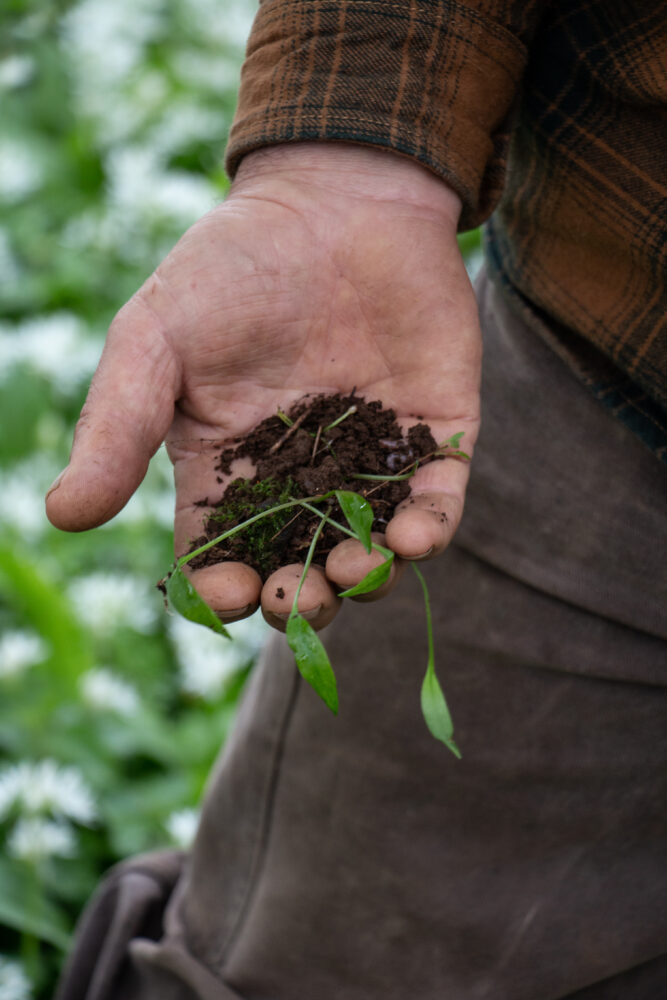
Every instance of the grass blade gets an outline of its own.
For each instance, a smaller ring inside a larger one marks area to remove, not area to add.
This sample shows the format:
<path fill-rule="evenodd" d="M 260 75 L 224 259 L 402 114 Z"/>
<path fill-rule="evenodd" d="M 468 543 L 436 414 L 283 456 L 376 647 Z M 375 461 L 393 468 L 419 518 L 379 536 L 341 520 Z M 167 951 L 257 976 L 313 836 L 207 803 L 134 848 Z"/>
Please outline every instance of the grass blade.
<path fill-rule="evenodd" d="M 314 689 L 334 714 L 338 713 L 338 700 L 336 679 L 324 646 L 314 630 L 302 616 L 293 613 L 288 620 L 286 630 L 287 641 L 294 654 L 297 666 L 302 676 Z"/>
<path fill-rule="evenodd" d="M 369 554 L 371 551 L 371 529 L 374 518 L 372 507 L 366 499 L 359 494 L 351 491 L 337 490 L 335 494 L 342 511 L 350 526 L 357 535 Z"/>
<path fill-rule="evenodd" d="M 203 625 L 228 638 L 231 636 L 213 610 L 205 603 L 181 568 L 176 566 L 166 581 L 166 592 L 170 605 L 185 618 L 193 622 Z"/>

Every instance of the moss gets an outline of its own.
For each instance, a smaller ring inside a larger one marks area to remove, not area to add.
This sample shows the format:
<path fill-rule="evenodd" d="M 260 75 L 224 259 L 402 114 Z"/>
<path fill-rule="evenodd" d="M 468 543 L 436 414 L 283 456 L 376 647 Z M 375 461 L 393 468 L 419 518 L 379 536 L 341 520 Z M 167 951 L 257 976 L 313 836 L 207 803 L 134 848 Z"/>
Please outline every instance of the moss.
<path fill-rule="evenodd" d="M 270 476 L 262 480 L 256 481 L 240 478 L 231 483 L 225 494 L 223 502 L 207 520 L 206 532 L 210 538 L 246 520 L 261 511 L 296 498 L 302 494 L 297 483 L 289 477 L 285 482 Z M 244 530 L 242 543 L 246 554 L 245 561 L 257 566 L 261 573 L 270 572 L 270 561 L 274 561 L 273 540 L 294 516 L 294 508 L 288 508 L 267 516 Z"/>

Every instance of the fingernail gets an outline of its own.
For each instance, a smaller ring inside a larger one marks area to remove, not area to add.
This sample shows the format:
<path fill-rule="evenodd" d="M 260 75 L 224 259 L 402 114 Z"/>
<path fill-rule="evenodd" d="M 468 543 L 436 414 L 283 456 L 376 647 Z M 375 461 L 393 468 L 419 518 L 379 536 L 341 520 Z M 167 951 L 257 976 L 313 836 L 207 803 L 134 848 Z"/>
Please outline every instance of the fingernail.
<path fill-rule="evenodd" d="M 412 561 L 418 561 L 423 560 L 427 558 L 432 554 L 434 550 L 433 544 L 429 549 L 422 553 L 421 554 L 410 557 Z"/>
<path fill-rule="evenodd" d="M 223 620 L 239 617 L 247 613 L 251 609 L 251 604 L 247 604 L 239 608 L 219 610 L 216 612 L 219 618 Z"/>
<path fill-rule="evenodd" d="M 58 489 L 65 475 L 67 468 L 58 475 L 49 488 L 46 494 L 47 500 L 49 496 Z"/>
<path fill-rule="evenodd" d="M 318 617 L 322 610 L 322 605 L 320 604 L 314 609 L 304 612 L 299 612 L 301 617 L 310 622 Z M 287 622 L 292 612 L 273 612 L 274 616 L 282 621 Z"/>

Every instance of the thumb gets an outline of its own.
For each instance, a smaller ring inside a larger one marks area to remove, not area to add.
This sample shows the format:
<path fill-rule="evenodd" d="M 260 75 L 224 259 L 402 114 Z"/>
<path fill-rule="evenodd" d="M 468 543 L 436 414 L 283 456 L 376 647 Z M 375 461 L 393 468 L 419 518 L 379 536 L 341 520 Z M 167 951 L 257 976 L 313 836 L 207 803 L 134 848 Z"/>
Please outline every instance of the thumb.
<path fill-rule="evenodd" d="M 159 320 L 139 293 L 119 312 L 111 325 L 103 353 L 75 431 L 73 448 L 68 465 L 51 487 L 46 497 L 46 512 L 51 523 L 62 530 L 81 531 L 98 526 L 116 515 L 124 506 L 144 478 L 150 459 L 162 442 L 173 419 L 174 402 L 178 395 L 181 381 L 180 366 Z"/>

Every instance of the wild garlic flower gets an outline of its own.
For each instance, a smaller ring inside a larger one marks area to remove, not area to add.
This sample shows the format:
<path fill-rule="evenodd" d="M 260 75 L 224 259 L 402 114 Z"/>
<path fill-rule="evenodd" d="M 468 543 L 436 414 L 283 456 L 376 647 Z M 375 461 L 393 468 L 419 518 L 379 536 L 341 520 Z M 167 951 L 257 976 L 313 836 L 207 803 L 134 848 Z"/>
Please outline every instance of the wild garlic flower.
<path fill-rule="evenodd" d="M 44 660 L 48 654 L 48 646 L 37 634 L 23 630 L 12 630 L 4 633 L 0 638 L 0 679 L 19 675 L 29 667 Z"/>
<path fill-rule="evenodd" d="M 140 633 L 150 633 L 156 625 L 159 597 L 144 579 L 127 574 L 99 572 L 74 579 L 68 589 L 70 597 L 81 620 L 94 630 L 102 634 L 111 633 L 120 626 L 126 626 Z"/>
<path fill-rule="evenodd" d="M 231 677 L 250 662 L 255 660 L 270 630 L 259 615 L 225 626 L 232 635 L 233 642 L 180 617 L 172 617 L 169 621 L 169 634 L 174 647 L 180 667 L 181 686 L 183 691 L 211 700 L 220 696 Z"/>
<path fill-rule="evenodd" d="M 62 311 L 52 314 L 32 317 L 17 324 L 6 323 L 0 324 L 0 381 L 11 378 L 13 365 L 23 364 L 45 378 L 61 392 L 67 395 L 75 391 L 81 383 L 88 381 L 95 369 L 102 350 L 102 342 L 92 336 L 84 323 L 72 313 Z"/>
<path fill-rule="evenodd" d="M 0 1000 L 31 1000 L 32 995 L 30 984 L 19 962 L 0 954 Z"/>
<path fill-rule="evenodd" d="M 80 772 L 75 767 L 59 765 L 56 761 L 48 758 L 36 763 L 22 761 L 0 771 L 0 821 L 4 819 L 14 810 L 22 816 L 35 816 L 49 813 L 56 817 L 67 818 L 84 825 L 92 825 L 97 817 L 97 810 L 92 793 Z"/>
<path fill-rule="evenodd" d="M 134 686 L 110 670 L 102 667 L 87 671 L 82 677 L 80 683 L 83 699 L 89 707 L 102 711 L 109 711 L 124 715 L 135 715 L 140 706 L 139 696 Z"/>
<path fill-rule="evenodd" d="M 168 833 L 176 845 L 183 849 L 188 849 L 193 842 L 199 821 L 199 810 L 191 808 L 185 808 L 172 813 L 165 822 L 165 827 Z"/>
<path fill-rule="evenodd" d="M 7 841 L 7 850 L 10 855 L 18 859 L 35 863 L 52 856 L 65 857 L 75 857 L 77 848 L 76 837 L 70 825 L 62 820 L 54 821 L 38 816 L 20 818 L 10 832 Z"/>

